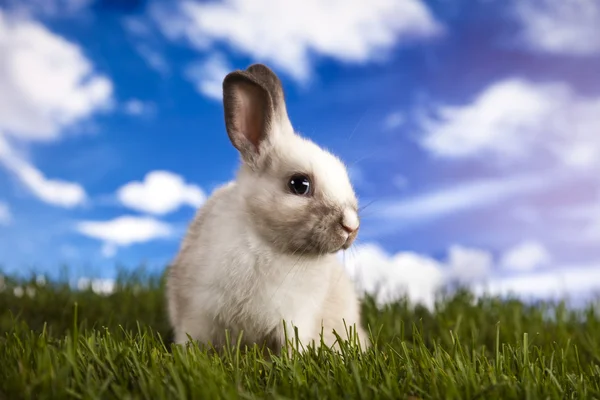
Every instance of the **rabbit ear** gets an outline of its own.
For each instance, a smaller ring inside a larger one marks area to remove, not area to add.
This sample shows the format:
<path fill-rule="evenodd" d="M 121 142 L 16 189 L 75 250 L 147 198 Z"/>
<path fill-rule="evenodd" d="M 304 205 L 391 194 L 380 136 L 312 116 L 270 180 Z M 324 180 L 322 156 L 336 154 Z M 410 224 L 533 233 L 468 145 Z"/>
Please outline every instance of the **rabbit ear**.
<path fill-rule="evenodd" d="M 240 152 L 246 162 L 252 164 L 261 153 L 261 144 L 271 133 L 273 124 L 288 120 L 281 83 L 276 75 L 268 68 L 261 64 L 254 64 L 245 71 L 235 71 L 228 74 L 223 80 L 223 100 L 226 128 L 231 142 Z"/>
<path fill-rule="evenodd" d="M 283 123 L 287 118 L 287 114 L 283 88 L 280 80 L 274 72 L 266 66 L 262 64 L 253 64 L 246 70 L 255 78 L 262 83 L 264 87 L 269 93 L 271 97 L 275 114 L 274 117 L 282 119 Z"/>

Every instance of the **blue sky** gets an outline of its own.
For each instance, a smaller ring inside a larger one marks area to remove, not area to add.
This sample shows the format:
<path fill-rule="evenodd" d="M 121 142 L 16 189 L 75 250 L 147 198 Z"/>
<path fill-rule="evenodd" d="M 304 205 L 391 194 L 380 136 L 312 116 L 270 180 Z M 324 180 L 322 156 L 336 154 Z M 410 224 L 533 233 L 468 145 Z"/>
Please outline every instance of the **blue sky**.
<path fill-rule="evenodd" d="M 40 272 L 55 274 L 61 264 L 68 264 L 75 275 L 111 278 L 118 264 L 135 266 L 143 262 L 158 271 L 172 258 L 195 210 L 215 187 L 232 178 L 239 159 L 224 130 L 220 88 L 225 73 L 258 62 L 266 63 L 278 73 L 285 87 L 290 118 L 298 131 L 339 155 L 347 163 L 364 211 L 359 243 L 344 258 L 349 269 L 367 290 L 384 280 L 390 292 L 407 285 L 412 296 L 427 303 L 433 290 L 452 278 L 500 292 L 514 290 L 526 296 L 590 292 L 600 286 L 600 79 L 600 4 L 594 0 L 429 1 L 413 0 L 333 1 L 327 6 L 318 1 L 231 0 L 227 1 L 120 2 L 83 0 L 11 1 L 0 4 L 0 232 L 0 262 L 7 273 Z"/>

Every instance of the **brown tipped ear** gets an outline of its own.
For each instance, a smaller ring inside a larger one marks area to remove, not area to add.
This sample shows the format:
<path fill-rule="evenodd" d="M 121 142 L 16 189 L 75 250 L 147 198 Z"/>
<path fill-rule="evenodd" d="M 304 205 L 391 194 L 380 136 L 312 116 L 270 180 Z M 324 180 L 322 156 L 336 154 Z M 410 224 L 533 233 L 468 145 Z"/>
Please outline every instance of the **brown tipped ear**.
<path fill-rule="evenodd" d="M 263 86 L 270 94 L 273 104 L 273 108 L 276 114 L 280 114 L 287 117 L 283 87 L 279 78 L 270 68 L 262 64 L 253 64 L 245 70 L 259 81 L 262 82 Z"/>
<path fill-rule="evenodd" d="M 259 154 L 260 144 L 265 138 L 271 126 L 274 110 L 270 93 L 263 83 L 247 71 L 235 71 L 228 74 L 223 80 L 223 99 L 226 129 L 233 145 L 238 149 L 245 160 L 250 162 Z"/>

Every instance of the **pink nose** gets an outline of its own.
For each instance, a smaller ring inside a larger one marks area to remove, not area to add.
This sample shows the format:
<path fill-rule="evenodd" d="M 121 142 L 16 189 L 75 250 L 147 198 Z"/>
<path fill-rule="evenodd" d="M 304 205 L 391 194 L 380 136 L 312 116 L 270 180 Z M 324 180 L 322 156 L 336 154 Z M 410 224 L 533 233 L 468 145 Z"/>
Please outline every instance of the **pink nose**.
<path fill-rule="evenodd" d="M 359 221 L 356 212 L 352 210 L 348 209 L 344 211 L 344 212 L 340 223 L 342 227 L 347 233 L 352 234 L 358 229 L 359 225 Z"/>
<path fill-rule="evenodd" d="M 341 225 L 344 230 L 348 233 L 350 234 L 354 232 L 356 229 L 355 227 L 351 227 L 346 225 L 343 223 Z"/>

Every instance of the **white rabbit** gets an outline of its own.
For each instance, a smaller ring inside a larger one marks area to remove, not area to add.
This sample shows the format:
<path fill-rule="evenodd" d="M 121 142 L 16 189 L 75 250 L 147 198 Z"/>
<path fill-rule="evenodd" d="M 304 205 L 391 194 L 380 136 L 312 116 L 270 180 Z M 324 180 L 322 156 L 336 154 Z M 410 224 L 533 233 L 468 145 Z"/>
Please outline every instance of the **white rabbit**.
<path fill-rule="evenodd" d="M 177 344 L 187 342 L 187 334 L 193 339 L 218 346 L 225 344 L 225 329 L 235 341 L 241 330 L 244 344 L 265 344 L 276 351 L 281 350 L 285 337 L 284 320 L 289 341 L 294 339 L 293 326 L 297 327 L 299 340 L 303 346 L 313 342 L 319 346 L 322 332 L 325 344 L 332 346 L 335 341 L 334 330 L 345 340 L 348 328 L 356 329 L 362 346 L 368 346 L 366 333 L 360 325 L 359 303 L 353 284 L 336 256 L 337 251 L 349 248 L 357 235 L 359 224 L 357 200 L 344 165 L 339 159 L 310 141 L 296 134 L 288 118 L 281 81 L 269 68 L 261 64 L 254 64 L 244 71 L 235 71 L 228 74 L 223 80 L 223 100 L 226 129 L 233 145 L 241 153 L 242 163 L 235 180 L 217 189 L 198 212 L 167 275 L 167 295 L 169 315 Z"/>

